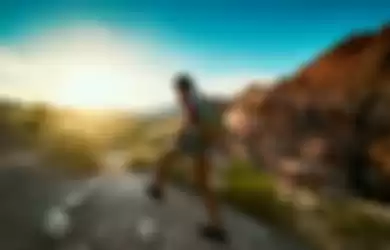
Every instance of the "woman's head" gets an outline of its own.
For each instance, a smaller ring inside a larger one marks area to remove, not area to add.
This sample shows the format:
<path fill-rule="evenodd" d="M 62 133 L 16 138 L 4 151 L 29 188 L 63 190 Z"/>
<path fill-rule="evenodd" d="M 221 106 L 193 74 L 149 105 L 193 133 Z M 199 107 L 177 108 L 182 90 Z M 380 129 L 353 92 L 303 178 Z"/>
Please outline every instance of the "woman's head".
<path fill-rule="evenodd" d="M 194 81 L 192 77 L 187 73 L 178 73 L 175 77 L 173 81 L 174 83 L 174 89 L 178 92 L 183 94 L 192 92 L 192 91 L 194 88 Z"/>

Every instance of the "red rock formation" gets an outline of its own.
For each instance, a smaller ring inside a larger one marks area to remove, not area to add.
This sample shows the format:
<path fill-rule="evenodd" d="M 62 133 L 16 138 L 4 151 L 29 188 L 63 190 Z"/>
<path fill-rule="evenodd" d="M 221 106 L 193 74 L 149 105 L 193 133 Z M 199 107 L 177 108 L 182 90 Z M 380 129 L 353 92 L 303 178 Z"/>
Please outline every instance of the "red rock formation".
<path fill-rule="evenodd" d="M 367 169 L 372 170 L 380 170 L 381 175 L 390 171 L 381 171 L 390 168 L 390 146 L 390 124 L 390 26 L 385 26 L 378 31 L 374 31 L 353 35 L 338 44 L 325 52 L 290 77 L 283 79 L 263 96 L 250 102 L 250 94 L 245 95 L 246 102 L 240 101 L 248 106 L 238 111 L 237 106 L 231 109 L 231 113 L 244 111 L 247 124 L 253 119 L 257 121 L 256 126 L 251 132 L 251 140 L 262 159 L 265 166 L 277 170 L 283 170 L 283 163 L 287 159 L 296 161 L 301 166 L 311 165 L 315 168 L 327 169 L 329 173 L 339 171 L 353 177 L 354 180 L 364 177 Z M 324 176 L 323 181 L 331 181 Z M 349 166 L 353 167 L 347 171 Z M 390 184 L 390 174 L 388 179 Z"/>

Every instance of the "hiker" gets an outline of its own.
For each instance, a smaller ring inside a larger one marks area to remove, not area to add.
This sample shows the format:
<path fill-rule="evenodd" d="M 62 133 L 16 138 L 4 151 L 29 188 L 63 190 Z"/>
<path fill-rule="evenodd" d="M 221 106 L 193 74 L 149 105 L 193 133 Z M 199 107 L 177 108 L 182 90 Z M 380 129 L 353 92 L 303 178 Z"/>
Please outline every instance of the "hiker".
<path fill-rule="evenodd" d="M 183 122 L 172 147 L 158 160 L 156 175 L 154 180 L 148 189 L 148 195 L 154 199 L 159 200 L 163 199 L 164 193 L 164 185 L 167 177 L 167 173 L 175 160 L 182 155 L 190 156 L 194 162 L 194 168 L 195 179 L 199 189 L 200 189 L 209 218 L 209 223 L 202 225 L 199 229 L 201 235 L 208 239 L 223 242 L 227 240 L 226 232 L 222 224 L 216 197 L 214 192 L 210 189 L 210 173 L 211 171 L 209 151 L 215 144 L 220 137 L 221 127 L 221 114 L 214 105 L 198 92 L 193 80 L 188 74 L 182 73 L 177 76 L 174 80 L 174 89 L 177 95 L 179 103 L 182 109 L 183 116 Z"/>

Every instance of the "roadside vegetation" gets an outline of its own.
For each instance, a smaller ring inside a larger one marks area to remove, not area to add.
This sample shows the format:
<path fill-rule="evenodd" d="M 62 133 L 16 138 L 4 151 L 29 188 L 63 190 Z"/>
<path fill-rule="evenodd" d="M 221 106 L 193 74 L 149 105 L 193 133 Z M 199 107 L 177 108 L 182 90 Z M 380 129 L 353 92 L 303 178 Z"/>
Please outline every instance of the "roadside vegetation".
<path fill-rule="evenodd" d="M 288 190 L 293 192 L 285 195 L 278 179 L 260 171 L 244 161 L 238 159 L 233 161 L 219 173 L 223 184 L 219 190 L 221 198 L 239 210 L 264 223 L 268 223 L 271 227 L 296 237 L 319 249 L 351 249 L 355 250 L 364 249 L 385 249 L 390 246 L 390 211 L 382 205 L 350 198 L 334 199 L 322 197 L 309 190 Z M 150 119 L 146 121 L 134 119 L 123 127 L 129 129 L 113 130 L 118 132 L 109 136 L 108 144 L 107 138 L 90 136 L 71 130 L 58 130 L 55 121 L 59 115 L 49 107 L 40 104 L 25 106 L 20 104 L 3 102 L 0 108 L 1 124 L 1 151 L 2 155 L 14 148 L 28 148 L 40 151 L 43 155 L 42 166 L 60 170 L 64 173 L 74 177 L 98 174 L 102 167 L 99 157 L 112 145 L 120 144 L 123 149 L 128 151 L 131 160 L 128 166 L 128 171 L 150 171 L 160 153 L 168 146 L 177 127 L 178 121 L 173 118 L 156 122 Z M 178 184 L 190 188 L 194 187 L 188 171 L 190 162 L 184 158 L 172 172 L 172 180 Z"/>

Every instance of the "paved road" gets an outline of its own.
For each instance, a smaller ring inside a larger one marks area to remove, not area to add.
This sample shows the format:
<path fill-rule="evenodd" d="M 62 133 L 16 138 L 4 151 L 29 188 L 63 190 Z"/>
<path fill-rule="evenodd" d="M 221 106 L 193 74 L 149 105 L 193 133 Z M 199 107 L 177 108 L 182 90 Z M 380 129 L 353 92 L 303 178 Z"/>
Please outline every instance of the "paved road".
<path fill-rule="evenodd" d="M 0 209 L 0 250 L 44 250 L 48 249 L 63 250 L 202 250 L 232 249 L 236 250 L 281 249 L 291 250 L 304 248 L 295 245 L 290 241 L 286 241 L 271 232 L 266 228 L 256 224 L 244 216 L 226 208 L 224 213 L 232 240 L 230 246 L 207 242 L 197 236 L 196 231 L 196 225 L 204 219 L 203 209 L 197 198 L 170 187 L 166 203 L 159 205 L 145 197 L 143 191 L 146 181 L 145 177 L 133 175 L 121 175 L 100 177 L 87 180 L 71 181 L 53 181 L 28 168 L 6 168 L 0 170 L 0 198 L 2 202 Z"/>

